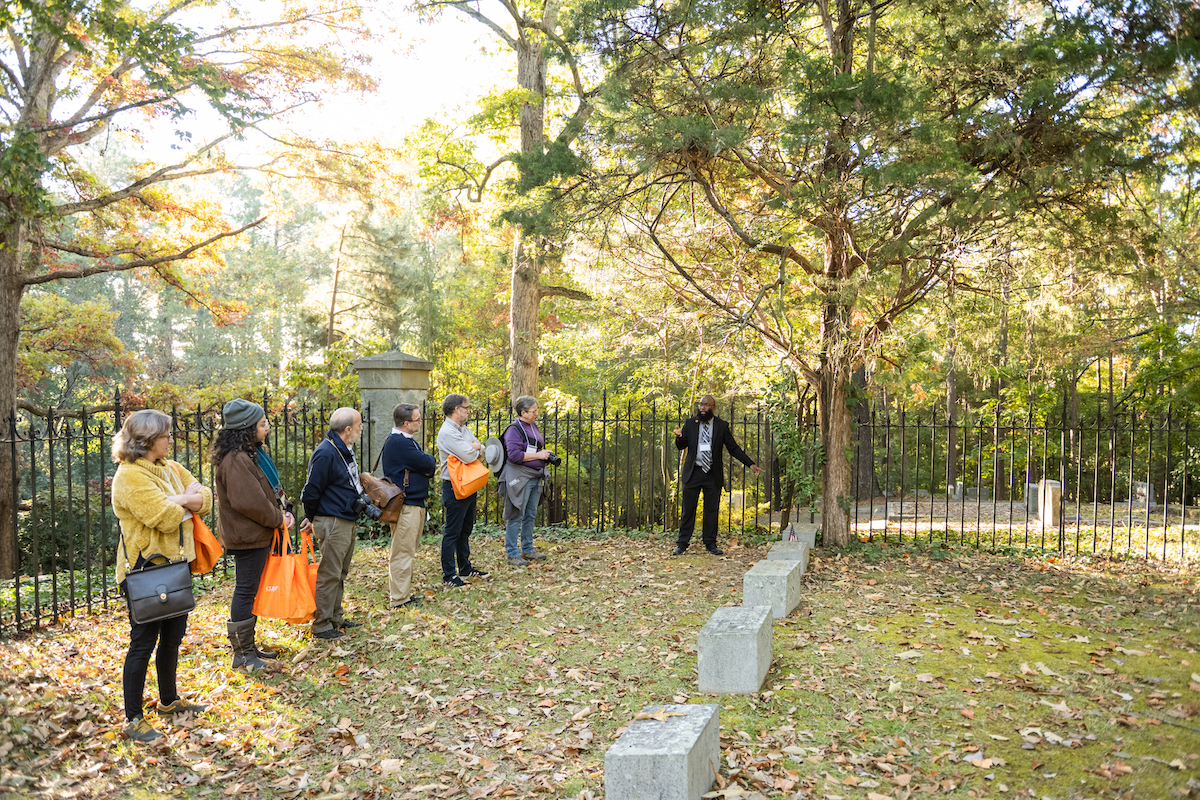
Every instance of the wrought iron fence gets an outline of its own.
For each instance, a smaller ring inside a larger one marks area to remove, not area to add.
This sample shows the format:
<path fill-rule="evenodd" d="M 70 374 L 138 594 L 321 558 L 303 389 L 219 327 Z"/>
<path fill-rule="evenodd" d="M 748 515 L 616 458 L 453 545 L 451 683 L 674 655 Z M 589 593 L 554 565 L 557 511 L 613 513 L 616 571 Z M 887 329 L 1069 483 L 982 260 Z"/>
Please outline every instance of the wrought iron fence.
<path fill-rule="evenodd" d="M 873 454 L 873 486 L 856 479 L 856 498 L 848 498 L 853 530 L 864 540 L 950 542 L 987 548 L 1022 547 L 1193 560 L 1200 512 L 1193 504 L 1200 481 L 1200 452 L 1190 419 L 1136 414 L 1072 427 L 969 413 L 953 425 L 935 414 L 875 413 L 857 429 L 861 452 Z M 14 414 L 1 441 L 13 479 L 12 529 L 16 535 L 17 578 L 0 581 L 0 636 L 49 623 L 60 615 L 106 608 L 117 596 L 111 577 L 119 528 L 110 505 L 111 438 L 124 420 L 119 410 L 40 417 Z M 672 431 L 686 418 L 682 406 L 611 406 L 606 400 L 596 407 L 543 412 L 538 424 L 563 463 L 549 469 L 549 497 L 539 509 L 538 525 L 605 531 L 626 528 L 670 533 L 678 526 L 680 460 Z M 819 498 L 803 498 L 796 508 L 785 510 L 786 481 L 782 478 L 770 421 L 762 411 L 718 410 L 731 423 L 736 440 L 767 473 L 756 479 L 737 461 L 729 463 L 719 524 L 731 538 L 777 531 L 782 518 L 818 521 Z M 297 499 L 304 483 L 309 455 L 325 434 L 331 407 L 306 407 L 262 397 L 272 419 L 270 446 L 286 491 Z M 173 409 L 174 457 L 207 485 L 212 485 L 206 450 L 221 420 L 218 411 Z M 800 473 L 814 475 L 821 469 L 815 415 L 810 407 L 796 418 L 805 447 Z M 469 423 L 481 440 L 500 435 L 513 418 L 510 409 L 486 406 Z M 370 406 L 363 409 L 365 431 L 355 454 L 365 469 L 374 462 L 372 426 L 391 427 L 390 410 L 373 415 Z M 492 481 L 481 495 L 480 519 L 501 525 L 502 504 Z M 441 421 L 440 407 L 430 402 L 419 438 L 430 452 Z M 440 493 L 430 492 L 431 534 L 440 526 Z M 1061 500 L 1051 508 L 1036 508 L 1039 484 Z M 386 526 L 366 524 L 359 530 L 362 537 L 386 535 Z M 225 577 L 230 566 L 222 561 L 213 577 Z"/>
<path fill-rule="evenodd" d="M 1195 505 L 1200 484 L 1200 452 L 1190 413 L 1181 419 L 1169 411 L 1159 414 L 1129 413 L 1070 426 L 1035 421 L 1031 413 L 1024 419 L 1005 418 L 999 413 L 968 413 L 953 425 L 937 415 L 874 414 L 858 433 L 868 438 L 875 457 L 875 477 L 881 481 L 878 492 L 855 485 L 862 500 L 853 506 L 853 524 L 863 538 L 892 537 L 949 541 L 992 549 L 1007 547 L 1050 549 L 1067 553 L 1100 553 L 1190 561 L 1196 559 L 1200 511 Z"/>

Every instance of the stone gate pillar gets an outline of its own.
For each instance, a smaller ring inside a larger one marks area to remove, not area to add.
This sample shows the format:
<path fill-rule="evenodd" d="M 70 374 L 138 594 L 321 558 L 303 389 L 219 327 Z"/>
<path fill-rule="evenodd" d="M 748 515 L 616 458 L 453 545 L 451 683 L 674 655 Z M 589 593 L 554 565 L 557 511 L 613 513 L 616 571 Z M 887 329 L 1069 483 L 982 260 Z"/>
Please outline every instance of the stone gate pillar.
<path fill-rule="evenodd" d="M 435 364 L 426 360 L 395 350 L 357 359 L 352 362 L 359 376 L 360 400 L 364 413 L 364 439 L 369 433 L 370 441 L 365 441 L 364 457 L 369 457 L 369 463 L 361 465 L 365 471 L 374 465 L 383 444 L 393 427 L 392 411 L 396 404 L 407 402 L 420 406 L 426 401 L 429 388 L 429 374 Z M 365 416 L 370 406 L 370 420 Z"/>

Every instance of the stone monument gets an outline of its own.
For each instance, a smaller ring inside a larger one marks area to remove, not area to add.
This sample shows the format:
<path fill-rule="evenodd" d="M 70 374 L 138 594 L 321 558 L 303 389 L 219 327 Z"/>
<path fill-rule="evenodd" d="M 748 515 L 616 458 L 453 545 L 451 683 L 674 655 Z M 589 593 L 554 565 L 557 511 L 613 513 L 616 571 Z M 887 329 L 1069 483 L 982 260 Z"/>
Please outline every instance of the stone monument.
<path fill-rule="evenodd" d="M 364 471 L 369 470 L 374 464 L 393 426 L 392 411 L 397 404 L 406 402 L 421 406 L 426 402 L 429 388 L 429 374 L 433 367 L 433 363 L 399 351 L 393 350 L 371 356 L 357 359 L 352 362 L 359 375 L 360 400 L 364 415 L 364 439 L 369 435 L 370 439 L 364 442 L 363 458 L 370 462 L 360 465 Z M 424 419 L 423 426 L 434 425 L 433 434 L 442 421 L 439 414 L 431 414 L 434 420 Z M 368 406 L 370 410 L 370 419 L 366 418 Z"/>

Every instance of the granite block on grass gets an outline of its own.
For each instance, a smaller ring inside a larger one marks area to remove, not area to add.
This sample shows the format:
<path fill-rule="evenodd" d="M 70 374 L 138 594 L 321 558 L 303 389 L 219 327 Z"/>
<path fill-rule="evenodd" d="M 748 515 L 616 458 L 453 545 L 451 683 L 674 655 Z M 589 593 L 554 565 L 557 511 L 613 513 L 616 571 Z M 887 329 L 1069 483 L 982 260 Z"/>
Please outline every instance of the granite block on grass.
<path fill-rule="evenodd" d="M 651 719 L 635 719 L 605 754 L 604 764 L 606 800 L 699 800 L 709 789 L 720 766 L 719 705 L 689 705 L 646 706 L 642 713 L 651 715 Z"/>

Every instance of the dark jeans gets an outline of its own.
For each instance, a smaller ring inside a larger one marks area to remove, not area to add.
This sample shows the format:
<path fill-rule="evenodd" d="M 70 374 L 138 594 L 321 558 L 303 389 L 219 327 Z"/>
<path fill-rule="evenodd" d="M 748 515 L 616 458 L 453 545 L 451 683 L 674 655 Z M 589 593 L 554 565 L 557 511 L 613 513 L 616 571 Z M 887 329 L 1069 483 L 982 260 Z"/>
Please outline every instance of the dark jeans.
<path fill-rule="evenodd" d="M 680 528 L 677 545 L 686 548 L 690 543 L 694 530 L 697 503 L 702 492 L 704 505 L 702 524 L 702 540 L 706 548 L 715 548 L 717 543 L 717 526 L 721 489 L 720 485 L 707 485 L 685 486 L 682 491 L 682 508 Z"/>
<path fill-rule="evenodd" d="M 451 482 L 443 480 L 442 497 L 445 521 L 441 550 L 441 562 L 444 581 L 456 576 L 471 572 L 469 537 L 476 519 L 477 493 L 463 500 L 456 499 Z"/>
<path fill-rule="evenodd" d="M 235 559 L 235 584 L 230 605 L 230 621 L 236 623 L 253 617 L 252 609 L 271 546 L 270 545 L 260 548 L 228 551 Z"/>
<path fill-rule="evenodd" d="M 178 698 L 176 682 L 179 648 L 186 632 L 188 616 L 183 615 L 153 623 L 139 624 L 130 619 L 131 628 L 130 645 L 124 662 L 123 679 L 123 689 L 126 719 L 132 721 L 143 716 L 143 692 L 151 654 L 155 653 L 155 660 L 160 702 L 168 705 Z"/>

